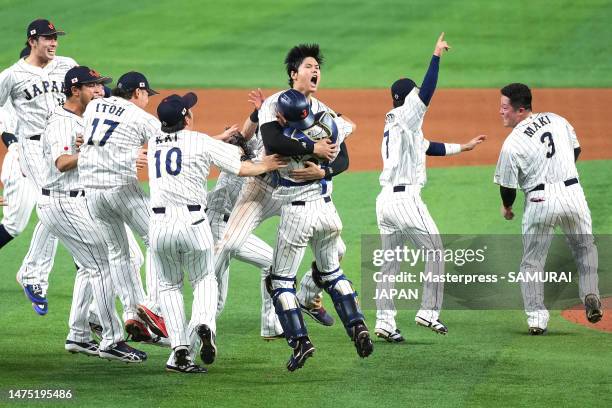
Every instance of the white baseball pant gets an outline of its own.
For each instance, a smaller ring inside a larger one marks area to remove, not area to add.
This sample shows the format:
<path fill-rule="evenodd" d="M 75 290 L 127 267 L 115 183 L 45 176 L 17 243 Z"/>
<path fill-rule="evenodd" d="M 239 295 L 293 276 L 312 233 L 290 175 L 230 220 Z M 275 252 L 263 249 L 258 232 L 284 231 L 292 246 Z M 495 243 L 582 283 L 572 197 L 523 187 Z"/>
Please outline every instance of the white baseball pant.
<path fill-rule="evenodd" d="M 376 201 L 377 221 L 382 240 L 382 250 L 391 250 L 404 246 L 406 241 L 410 241 L 417 249 L 436 251 L 443 251 L 443 246 L 437 227 L 420 195 L 421 186 L 405 186 L 405 192 L 394 192 L 390 186 L 385 188 L 378 196 Z M 421 301 L 421 308 L 417 314 L 430 321 L 438 320 L 443 301 L 443 283 L 431 282 L 424 282 Z M 395 318 L 397 312 L 392 299 L 377 299 L 377 317 L 376 328 L 382 329 L 392 333 L 397 329 Z M 425 261 L 425 274 L 431 272 L 435 275 L 444 275 L 444 263 L 443 258 L 432 256 Z M 383 275 L 397 275 L 400 271 L 400 262 L 386 262 L 381 269 Z M 388 292 L 394 287 L 394 282 L 383 278 L 381 282 L 377 283 L 377 293 Z"/>
<path fill-rule="evenodd" d="M 525 209 L 522 222 L 523 244 L 523 255 L 520 267 L 520 272 L 525 273 L 541 272 L 545 271 L 546 258 L 552 241 L 555 227 L 559 225 L 563 231 L 576 263 L 579 274 L 579 295 L 582 302 L 587 294 L 594 294 L 599 296 L 597 271 L 598 267 L 598 253 L 592 233 L 592 223 L 590 211 L 580 184 L 575 184 L 567 186 L 562 182 L 553 184 L 546 184 L 544 190 L 528 192 L 525 196 Z M 549 314 L 544 303 L 544 283 L 535 281 L 521 282 L 521 289 L 529 327 L 537 327 L 546 329 L 549 318 Z"/>

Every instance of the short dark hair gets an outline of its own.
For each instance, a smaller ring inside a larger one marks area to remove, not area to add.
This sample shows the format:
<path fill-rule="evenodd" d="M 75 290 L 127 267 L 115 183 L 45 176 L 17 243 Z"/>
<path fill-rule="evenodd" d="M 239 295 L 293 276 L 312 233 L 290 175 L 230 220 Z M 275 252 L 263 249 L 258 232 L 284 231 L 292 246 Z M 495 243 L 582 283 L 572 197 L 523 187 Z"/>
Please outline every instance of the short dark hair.
<path fill-rule="evenodd" d="M 161 131 L 165 133 L 174 133 L 179 132 L 179 131 L 184 129 L 186 125 L 185 119 L 182 119 L 182 120 L 175 124 L 167 127 L 162 125 L 161 127 Z"/>
<path fill-rule="evenodd" d="M 501 89 L 501 94 L 506 97 L 510 99 L 510 103 L 514 110 L 517 110 L 522 107 L 527 110 L 532 111 L 532 96 L 530 88 L 526 85 L 521 83 L 511 83 Z"/>
<path fill-rule="evenodd" d="M 114 96 L 119 97 L 124 99 L 129 100 L 132 98 L 135 91 L 135 89 L 127 89 L 115 87 L 116 88 L 113 88 L 111 92 L 113 97 Z"/>
<path fill-rule="evenodd" d="M 64 89 L 63 93 L 65 94 L 66 98 L 69 98 L 74 95 L 73 94 L 71 89 L 73 86 L 79 89 L 81 89 L 83 85 L 84 84 L 76 84 L 78 85 L 73 85 L 65 89 Z"/>
<path fill-rule="evenodd" d="M 304 59 L 310 57 L 314 58 L 318 62 L 319 66 L 323 66 L 324 58 L 318 44 L 300 44 L 293 47 L 288 53 L 284 62 L 286 66 L 287 75 L 289 76 L 289 85 L 293 87 L 293 80 L 291 77 L 291 72 L 297 72 Z"/>

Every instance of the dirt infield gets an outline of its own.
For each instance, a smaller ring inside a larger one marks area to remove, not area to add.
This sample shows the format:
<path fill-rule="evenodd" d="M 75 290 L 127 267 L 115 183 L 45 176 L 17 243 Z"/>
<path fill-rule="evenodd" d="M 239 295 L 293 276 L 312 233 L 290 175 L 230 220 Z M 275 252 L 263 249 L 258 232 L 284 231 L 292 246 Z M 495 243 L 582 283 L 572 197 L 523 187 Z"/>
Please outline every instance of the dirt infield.
<path fill-rule="evenodd" d="M 428 139 L 436 141 L 463 142 L 478 134 L 488 134 L 490 139 L 475 152 L 450 158 L 430 157 L 427 164 L 432 167 L 494 164 L 508 130 L 502 127 L 499 115 L 499 91 L 495 89 L 440 89 L 436 93 L 424 123 L 424 133 Z M 574 125 L 583 148 L 581 160 L 612 159 L 612 125 L 609 119 L 609 108 L 612 104 L 612 89 L 546 89 L 534 91 L 534 111 L 553 111 L 565 117 Z M 358 126 L 356 133 L 349 138 L 350 171 L 379 170 L 382 165 L 380 150 L 385 113 L 391 108 L 389 90 L 322 90 L 316 95 L 329 106 L 351 118 Z M 198 90 L 199 102 L 195 109 L 197 130 L 212 134 L 220 133 L 226 125 L 236 123 L 240 125 L 252 109 L 247 100 L 248 90 L 230 90 L 208 89 Z M 185 90 L 166 90 L 151 100 L 149 111 L 154 114 L 161 97 L 174 92 L 185 92 Z M 0 148 L 0 158 L 4 157 L 5 149 L 3 144 Z M 272 94 L 275 90 L 264 90 L 266 95 Z"/>
<path fill-rule="evenodd" d="M 592 324 L 587 321 L 583 305 L 579 304 L 569 309 L 562 311 L 561 315 L 567 320 L 574 323 L 580 324 L 593 329 L 608 332 L 612 332 L 612 298 L 602 299 L 602 308 L 604 315 L 601 321 L 596 324 Z"/>

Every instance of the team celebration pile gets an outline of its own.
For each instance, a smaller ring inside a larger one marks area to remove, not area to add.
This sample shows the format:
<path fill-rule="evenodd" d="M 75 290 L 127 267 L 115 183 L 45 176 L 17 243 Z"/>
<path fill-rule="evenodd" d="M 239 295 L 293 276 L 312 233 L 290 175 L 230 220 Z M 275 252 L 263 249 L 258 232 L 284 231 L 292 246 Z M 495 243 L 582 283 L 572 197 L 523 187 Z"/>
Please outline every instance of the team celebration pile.
<path fill-rule="evenodd" d="M 359 125 L 314 97 L 320 85 L 323 55 L 317 44 L 289 45 L 284 62 L 290 89 L 266 96 L 259 89 L 248 93 L 254 109 L 241 128 L 235 125 L 214 136 L 195 131 L 193 108 L 198 102 L 195 92 L 155 99 L 156 92 L 144 73 L 129 71 L 114 81 L 73 59 L 56 55 L 59 37 L 66 34 L 47 20 L 37 19 L 27 26 L 27 44 L 17 62 L 0 73 L 1 137 L 8 150 L 2 168 L 4 218 L 0 227 L 0 249 L 26 228 L 35 206 L 39 220 L 17 279 L 36 314 L 49 313 L 48 278 L 59 241 L 66 247 L 74 259 L 76 273 L 65 350 L 127 363 L 143 363 L 148 357 L 135 343 L 169 348 L 166 370 L 181 373 L 205 373 L 217 356 L 217 320 L 226 305 L 231 258 L 247 262 L 261 271 L 261 337 L 266 340 L 285 339 L 292 352 L 285 366 L 291 371 L 301 368 L 314 353 L 316 340 L 309 337 L 304 315 L 327 327 L 336 323 L 322 302 L 331 303 L 359 358 L 366 358 L 375 351 L 370 331 L 389 344 L 405 341 L 395 321 L 396 309 L 388 299 L 377 304 L 376 322 L 369 329 L 355 289 L 340 267 L 347 248 L 341 237 L 342 223 L 332 200 L 334 177 L 349 168 L 346 140 Z M 554 228 L 559 225 L 567 236 L 580 274 L 580 295 L 588 320 L 594 324 L 603 318 L 597 280 L 597 251 L 592 234 L 591 218 L 575 165 L 581 149 L 572 124 L 556 113 L 532 113 L 530 88 L 514 82 L 501 89 L 500 112 L 504 126 L 512 129 L 501 150 L 494 180 L 500 187 L 502 217 L 511 221 L 517 188 L 526 194 L 522 231 L 525 238 L 520 271 L 543 271 Z M 440 233 L 420 195 L 426 180 L 426 156 L 451 156 L 476 149 L 487 137 L 480 134 L 463 145 L 425 140 L 421 126 L 437 86 L 440 58 L 451 48 L 440 34 L 421 85 L 404 77 L 391 84 L 390 110 L 385 117 L 381 152 L 383 164 L 375 213 L 384 249 L 391 250 L 407 243 L 430 250 L 442 249 Z M 443 282 L 425 282 L 415 323 L 445 336 L 450 330 L 440 319 L 444 291 Z M 542 282 L 525 282 L 521 285 L 529 335 L 546 334 L 549 317 Z M 281 217 L 274 249 L 252 233 L 261 223 L 273 216 Z M 187 275 L 194 294 L 190 320 L 186 317 L 182 286 Z M 296 277 L 308 245 L 315 258 L 298 285 Z M 444 261 L 432 258 L 425 261 L 425 272 L 444 275 Z M 221 171 L 214 190 L 208 192 L 205 185 L 212 165 Z M 151 194 L 145 194 L 136 176 L 139 169 L 147 170 Z M 399 274 L 399 262 L 385 264 L 382 274 Z M 144 110 L 149 103 L 156 104 L 157 118 Z M 394 287 L 387 279 L 378 288 L 384 291 Z M 134 234 L 143 240 L 146 250 L 143 255 Z M 121 305 L 121 317 L 116 310 L 116 298 Z M 145 264 L 145 283 L 140 271 Z"/>

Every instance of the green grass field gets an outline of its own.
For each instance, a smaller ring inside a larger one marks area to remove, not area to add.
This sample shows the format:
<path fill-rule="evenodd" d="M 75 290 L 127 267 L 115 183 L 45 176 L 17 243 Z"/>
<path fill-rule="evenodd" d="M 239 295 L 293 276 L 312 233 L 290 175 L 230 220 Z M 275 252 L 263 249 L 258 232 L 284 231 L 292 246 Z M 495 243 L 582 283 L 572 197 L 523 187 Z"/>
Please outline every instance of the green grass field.
<path fill-rule="evenodd" d="M 121 2 L 102 0 L 86 4 L 69 0 L 42 1 L 0 0 L 4 24 L 0 38 L 0 68 L 14 63 L 25 40 L 25 29 L 32 19 L 44 16 L 69 33 L 60 42 L 59 55 L 66 55 L 115 78 L 131 69 L 146 73 L 154 87 L 229 87 L 233 88 L 282 87 L 286 82 L 282 61 L 289 47 L 301 42 L 319 42 L 328 60 L 324 70 L 323 87 L 358 88 L 387 87 L 400 75 L 413 76 L 418 82 L 424 74 L 438 34 L 444 30 L 453 49 L 443 63 L 445 67 L 439 83 L 441 87 L 496 87 L 512 81 L 522 81 L 537 87 L 611 87 L 612 46 L 608 40 L 612 37 L 612 3 L 606 0 L 563 1 L 543 0 L 522 0 L 503 2 L 481 0 L 457 1 L 379 0 L 316 0 L 308 3 L 268 0 L 232 0 L 224 1 L 170 0 Z"/>
<path fill-rule="evenodd" d="M 551 313 L 550 334 L 544 337 L 527 337 L 523 313 L 519 311 L 444 311 L 443 317 L 451 332 L 445 338 L 413 325 L 414 311 L 400 311 L 398 324 L 407 339 L 406 344 L 394 345 L 376 341 L 374 354 L 366 360 L 359 359 L 340 325 L 327 328 L 306 321 L 318 351 L 302 370 L 289 374 L 284 367 L 290 349 L 281 341 L 266 343 L 259 338 L 259 272 L 238 262 L 233 263 L 228 304 L 218 326 L 219 357 L 207 375 L 196 378 L 167 373 L 163 370 L 168 350 L 144 345 L 150 359 L 139 367 L 68 354 L 63 349 L 73 282 L 74 267 L 65 250 L 60 247 L 50 282 L 50 314 L 44 317 L 35 315 L 13 278 L 28 247 L 33 221 L 28 230 L 2 251 L 2 280 L 0 284 L 0 325 L 5 333 L 0 338 L 0 406 L 27 406 L 6 400 L 7 390 L 18 388 L 50 388 L 71 389 L 76 397 L 73 401 L 37 403 L 31 406 L 99 407 L 104 406 L 157 407 L 202 406 L 219 407 L 250 406 L 254 407 L 371 406 L 399 405 L 404 406 L 608 406 L 612 404 L 609 363 L 612 359 L 610 335 L 564 321 L 557 311 Z M 497 189 L 491 182 L 493 169 L 489 167 L 430 168 L 429 181 L 423 196 L 442 233 L 519 233 L 521 221 L 506 222 L 499 216 Z M 378 191 L 376 173 L 348 173 L 336 179 L 334 200 L 344 222 L 343 236 L 349 247 L 342 266 L 349 277 L 359 284 L 360 235 L 376 232 L 374 201 Z M 582 183 L 591 207 L 595 232 L 601 235 L 612 232 L 611 204 L 607 201 L 607 176 L 612 170 L 610 161 L 579 162 Z M 278 219 L 265 223 L 256 233 L 272 244 Z M 372 326 L 375 312 L 368 310 L 366 316 Z"/>

